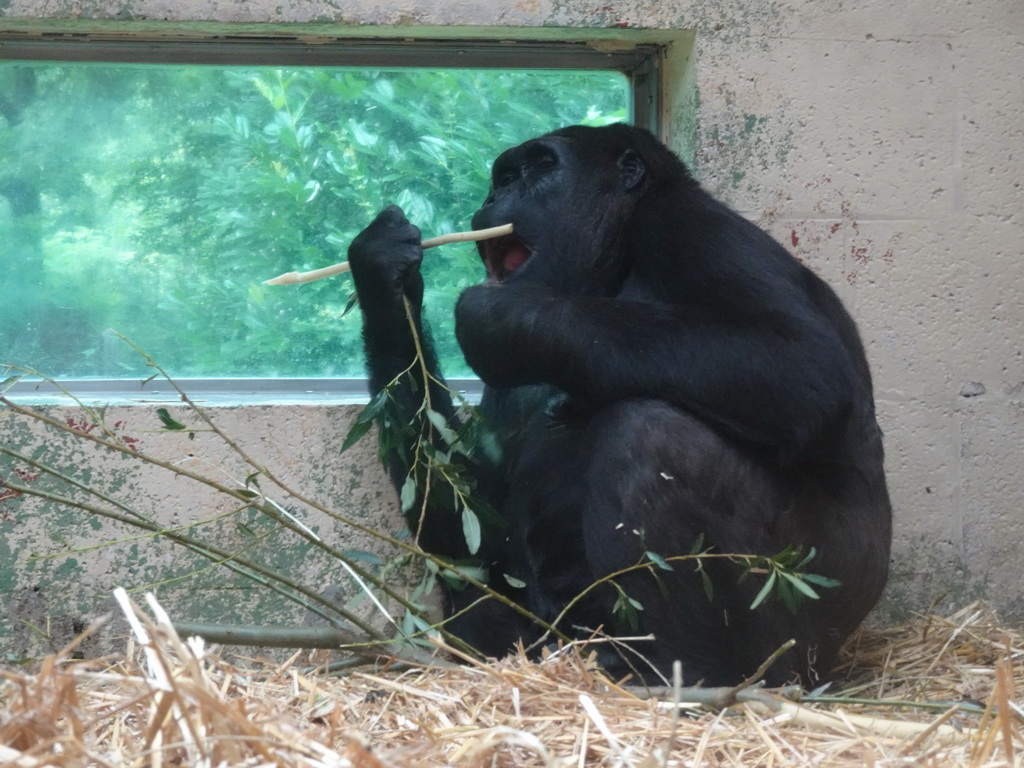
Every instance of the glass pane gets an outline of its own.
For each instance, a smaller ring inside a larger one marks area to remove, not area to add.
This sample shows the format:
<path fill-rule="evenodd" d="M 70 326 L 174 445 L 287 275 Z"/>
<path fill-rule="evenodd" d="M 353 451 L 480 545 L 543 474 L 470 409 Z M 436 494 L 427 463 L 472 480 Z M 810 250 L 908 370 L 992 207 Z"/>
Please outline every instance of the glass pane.
<path fill-rule="evenodd" d="M 362 376 L 359 311 L 344 312 L 353 287 L 346 275 L 300 286 L 265 287 L 261 281 L 286 271 L 315 269 L 343 260 L 349 240 L 386 204 L 398 203 L 427 236 L 468 228 L 470 216 L 486 194 L 490 161 L 503 149 L 539 133 L 572 123 L 602 124 L 627 119 L 629 92 L 625 76 L 611 72 L 472 70 L 377 70 L 2 62 L 0 78 L 0 361 L 32 366 L 49 375 L 75 378 L 148 376 L 138 355 L 108 328 L 137 344 L 177 377 Z M 428 315 L 446 374 L 468 374 L 454 339 L 451 311 L 459 291 L 483 278 L 474 245 L 465 244 L 428 251 L 424 261 Z"/>

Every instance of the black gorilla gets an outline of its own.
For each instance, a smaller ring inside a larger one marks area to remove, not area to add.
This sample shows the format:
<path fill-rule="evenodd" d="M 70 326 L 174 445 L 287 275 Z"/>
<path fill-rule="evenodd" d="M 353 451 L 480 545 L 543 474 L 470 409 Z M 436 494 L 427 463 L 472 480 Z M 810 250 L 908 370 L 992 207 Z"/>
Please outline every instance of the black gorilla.
<path fill-rule="evenodd" d="M 548 621 L 598 578 L 643 561 L 647 550 L 665 558 L 690 553 L 699 541 L 714 552 L 774 555 L 787 547 L 818 552 L 806 569 L 841 582 L 792 611 L 776 597 L 750 609 L 764 578 L 739 579 L 742 567 L 724 560 L 704 560 L 711 593 L 692 562 L 630 573 L 592 591 L 573 608 L 559 629 L 582 637 L 599 628 L 611 636 L 653 634 L 654 641 L 632 643 L 639 656 L 604 643 L 601 659 L 614 675 L 631 670 L 652 681 L 680 658 L 687 683 L 736 684 L 790 637 L 799 644 L 770 669 L 767 681 L 777 685 L 797 677 L 810 684 L 830 670 L 840 645 L 874 605 L 887 578 L 892 519 L 869 371 L 855 325 L 832 290 L 761 230 L 704 192 L 679 159 L 644 130 L 616 124 L 605 128 L 571 127 L 542 136 L 502 153 L 494 164 L 491 193 L 473 219 L 475 229 L 512 222 L 515 234 L 479 245 L 488 280 L 463 292 L 456 307 L 456 332 L 467 362 L 486 384 L 481 407 L 501 443 L 501 462 L 480 461 L 472 467 L 478 491 L 505 518 L 505 530 L 486 533 L 477 560 L 490 571 L 489 584 Z M 406 296 L 418 324 L 422 297 L 420 233 L 394 206 L 384 211 L 352 244 L 349 255 L 362 310 L 371 387 L 375 393 L 411 364 L 415 351 L 401 297 Z M 502 655 L 520 638 L 529 644 L 540 632 L 492 599 L 455 619 L 448 628 L 486 654 Z M 468 558 L 462 523 L 448 492 L 429 499 L 419 541 L 426 550 L 453 559 Z M 422 378 L 396 394 L 409 419 L 423 402 Z M 468 590 L 447 594 L 449 616 L 480 596 Z M 433 409 L 455 419 L 446 391 L 431 384 Z M 624 592 L 643 608 L 630 617 L 613 608 Z M 389 466 L 398 486 L 409 469 L 395 452 Z M 428 345 L 428 367 L 437 369 Z"/>

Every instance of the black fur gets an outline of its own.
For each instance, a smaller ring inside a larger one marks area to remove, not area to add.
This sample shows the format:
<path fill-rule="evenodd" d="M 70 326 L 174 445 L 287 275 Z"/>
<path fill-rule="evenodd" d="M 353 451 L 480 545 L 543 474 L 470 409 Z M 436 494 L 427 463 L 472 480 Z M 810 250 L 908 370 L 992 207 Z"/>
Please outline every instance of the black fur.
<path fill-rule="evenodd" d="M 749 607 L 764 579 L 739 580 L 740 567 L 721 560 L 704 561 L 714 590 L 710 600 L 692 563 L 679 563 L 673 571 L 637 572 L 615 580 L 641 606 L 638 628 L 627 627 L 612 610 L 617 592 L 605 585 L 580 602 L 561 629 L 580 636 L 600 627 L 609 635 L 655 635 L 634 648 L 665 675 L 680 658 L 687 683 L 736 684 L 790 637 L 799 641 L 767 674 L 771 684 L 798 678 L 808 684 L 829 672 L 839 647 L 875 603 L 886 580 L 891 532 L 881 436 L 875 420 L 871 377 L 854 323 L 832 290 L 764 232 L 704 192 L 679 160 L 645 130 L 619 125 L 602 128 L 570 127 L 505 151 L 494 164 L 491 194 L 472 220 L 475 228 L 513 222 L 516 235 L 479 246 L 492 278 L 463 292 L 456 309 L 457 334 L 468 363 L 486 384 L 481 407 L 497 432 L 504 452 L 499 467 L 482 460 L 474 469 L 479 491 L 507 521 L 507 531 L 487 537 L 479 554 L 493 585 L 548 621 L 594 580 L 643 560 L 645 549 L 666 557 L 690 553 L 699 538 L 715 552 L 775 555 L 789 545 L 818 553 L 807 569 L 842 582 L 793 613 L 775 598 L 752 611 Z M 410 364 L 414 350 L 400 298 L 405 293 L 418 321 L 421 297 L 419 232 L 392 206 L 352 243 L 350 258 L 362 309 L 372 391 L 377 391 Z M 519 639 L 530 642 L 538 631 L 492 600 L 453 622 L 449 627 L 486 654 L 501 655 Z M 460 518 L 447 493 L 430 501 L 420 540 L 425 549 L 454 559 L 468 556 Z M 627 653 L 628 663 L 606 645 L 601 658 L 615 675 L 633 669 L 653 680 L 646 662 Z M 423 387 L 402 389 L 400 397 L 410 417 L 422 400 Z M 433 406 L 451 420 L 454 411 L 443 389 L 432 386 Z M 449 615 L 478 596 L 468 591 L 449 594 Z M 409 469 L 392 456 L 391 474 L 399 486 Z M 525 589 L 511 587 L 505 575 L 526 583 Z"/>

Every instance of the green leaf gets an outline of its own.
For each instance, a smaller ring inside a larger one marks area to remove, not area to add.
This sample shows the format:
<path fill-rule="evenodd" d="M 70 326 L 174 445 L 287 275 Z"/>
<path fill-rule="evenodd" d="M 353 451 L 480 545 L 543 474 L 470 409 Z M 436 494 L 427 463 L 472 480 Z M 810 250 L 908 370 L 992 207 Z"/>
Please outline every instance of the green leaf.
<path fill-rule="evenodd" d="M 812 599 L 819 599 L 819 596 L 815 590 L 801 579 L 798 575 L 783 571 L 780 575 L 788 581 L 800 592 Z"/>
<path fill-rule="evenodd" d="M 481 546 L 482 532 L 479 519 L 475 512 L 467 506 L 463 506 L 462 515 L 462 519 L 463 531 L 468 549 L 471 554 L 476 554 Z"/>
<path fill-rule="evenodd" d="M 502 574 L 507 583 L 514 588 L 521 589 L 527 586 L 525 582 L 519 579 L 513 577 L 508 574 Z"/>
<path fill-rule="evenodd" d="M 373 424 L 372 420 L 364 421 L 360 421 L 357 419 L 353 424 L 345 438 L 341 447 L 341 452 L 348 450 L 364 436 L 372 428 Z"/>
<path fill-rule="evenodd" d="M 163 424 L 165 429 L 171 431 L 178 431 L 187 429 L 187 427 L 174 419 L 170 415 L 166 408 L 157 408 L 156 413 L 160 420 Z"/>
<path fill-rule="evenodd" d="M 0 382 L 0 392 L 5 391 L 11 387 L 20 380 L 24 377 L 24 374 L 16 374 L 18 375 L 13 375 L 7 378 L 2 382 Z"/>
<path fill-rule="evenodd" d="M 354 549 L 344 550 L 341 554 L 347 559 L 364 562 L 376 566 L 381 566 L 383 562 L 380 557 L 370 552 Z"/>
<path fill-rule="evenodd" d="M 416 501 L 417 489 L 414 476 L 411 473 L 406 479 L 400 491 L 400 503 L 402 512 L 407 513 L 412 509 Z"/>
<path fill-rule="evenodd" d="M 488 428 L 484 428 L 478 437 L 477 444 L 485 457 L 494 464 L 499 464 L 503 456 L 503 448 L 496 434 Z"/>
<path fill-rule="evenodd" d="M 426 632 L 430 630 L 430 625 L 420 617 L 415 614 L 411 611 L 407 611 L 404 615 L 402 621 L 402 635 L 406 637 L 422 632 Z"/>
<path fill-rule="evenodd" d="M 483 582 L 488 578 L 488 572 L 484 567 L 461 564 L 440 570 L 439 577 L 443 579 L 449 585 L 459 589 L 465 588 L 467 584 L 467 577 L 475 579 L 476 581 Z"/>
<path fill-rule="evenodd" d="M 357 417 L 357 422 L 371 422 L 383 412 L 389 400 L 389 394 L 387 389 L 385 388 L 373 396 L 365 407 L 362 409 Z"/>
<path fill-rule="evenodd" d="M 803 574 L 803 579 L 808 582 L 824 588 L 835 588 L 840 586 L 842 582 L 819 574 L 809 573 Z"/>
<path fill-rule="evenodd" d="M 714 595 L 713 584 L 709 575 L 705 570 L 701 569 L 699 572 L 702 580 L 702 584 L 705 595 L 709 601 L 713 600 Z"/>
<path fill-rule="evenodd" d="M 447 421 L 443 415 L 431 409 L 427 409 L 426 416 L 431 424 L 438 432 L 444 442 L 449 446 L 455 445 L 459 440 L 458 434 L 450 428 Z"/>
<path fill-rule="evenodd" d="M 377 142 L 379 137 L 369 132 L 359 123 L 354 120 L 349 120 L 348 123 L 353 137 L 357 144 L 364 147 L 373 147 Z"/>
<path fill-rule="evenodd" d="M 798 563 L 793 567 L 793 571 L 799 571 L 803 569 L 816 555 L 816 549 L 812 546 L 809 551 L 805 557 Z"/>
<path fill-rule="evenodd" d="M 274 95 L 269 86 L 264 81 L 257 77 L 254 77 L 252 81 L 256 88 L 266 100 L 274 104 Z"/>
<path fill-rule="evenodd" d="M 645 553 L 648 558 L 649 559 L 662 570 L 673 571 L 673 567 L 660 555 L 652 551 L 646 551 Z"/>
<path fill-rule="evenodd" d="M 626 622 L 632 630 L 636 630 L 639 625 L 639 620 L 638 611 L 642 609 L 642 605 L 628 596 L 619 585 L 611 581 L 611 585 L 617 590 L 618 594 L 616 601 L 612 608 L 613 614 L 621 620 Z"/>
<path fill-rule="evenodd" d="M 755 609 L 766 599 L 775 583 L 777 578 L 777 571 L 773 570 L 750 606 L 751 611 Z"/>
<path fill-rule="evenodd" d="M 778 582 L 776 591 L 780 599 L 789 612 L 794 615 L 799 612 L 801 605 L 805 599 L 801 593 L 797 592 L 789 581 L 783 579 Z"/>
<path fill-rule="evenodd" d="M 352 309 L 358 305 L 358 293 L 353 292 L 349 295 L 340 317 L 345 317 Z"/>

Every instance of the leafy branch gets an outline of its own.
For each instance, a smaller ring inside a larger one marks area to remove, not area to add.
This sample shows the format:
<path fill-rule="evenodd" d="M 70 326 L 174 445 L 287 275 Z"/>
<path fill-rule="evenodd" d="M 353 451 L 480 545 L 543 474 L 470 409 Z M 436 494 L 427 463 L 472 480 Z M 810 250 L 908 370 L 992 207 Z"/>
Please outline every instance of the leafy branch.
<path fill-rule="evenodd" d="M 453 645 L 472 650 L 457 638 L 447 635 L 443 627 L 450 618 L 435 624 L 425 620 L 423 607 L 408 599 L 346 553 L 330 546 L 276 501 L 258 488 L 260 476 L 291 498 L 336 521 L 423 560 L 428 564 L 428 575 L 457 580 L 483 591 L 482 599 L 496 599 L 561 637 L 565 636 L 510 599 L 484 585 L 481 575 L 426 552 L 418 545 L 376 530 L 327 506 L 289 486 L 266 467 L 253 459 L 239 444 L 228 436 L 147 353 L 122 336 L 123 340 L 144 357 L 146 364 L 173 387 L 187 407 L 206 425 L 202 428 L 187 427 L 173 420 L 171 425 L 161 418 L 165 431 L 211 431 L 254 470 L 244 482 L 228 485 L 177 464 L 157 458 L 124 440 L 106 423 L 100 410 L 88 406 L 56 381 L 31 368 L 5 364 L 5 378 L 0 384 L 0 404 L 21 416 L 37 421 L 46 427 L 200 483 L 241 503 L 236 511 L 252 508 L 344 565 L 353 574 L 405 608 L 407 620 L 400 637 L 389 640 L 355 614 L 339 606 L 273 568 L 158 523 L 130 505 L 102 491 L 6 446 L 0 446 L 0 454 L 38 469 L 45 474 L 96 500 L 80 500 L 67 493 L 55 493 L 12 478 L 0 479 L 0 486 L 15 494 L 34 497 L 145 530 L 154 538 L 164 538 L 270 589 L 335 624 L 339 619 L 365 631 L 368 643 L 398 642 L 433 631 L 441 631 Z M 88 420 L 73 425 L 60 422 L 41 411 L 21 405 L 4 394 L 11 385 L 26 376 L 37 377 L 52 385 L 84 411 Z M 444 478 L 454 481 L 458 466 L 443 471 Z M 351 432 L 346 442 L 351 445 L 357 438 Z M 360 416 L 365 425 L 367 409 Z"/>
<path fill-rule="evenodd" d="M 422 499 L 416 519 L 415 538 L 419 541 L 435 481 L 452 492 L 454 508 L 459 511 L 468 552 L 472 555 L 478 554 L 483 538 L 482 515 L 494 524 L 497 517 L 484 501 L 474 495 L 474 481 L 466 466 L 454 460 L 459 455 L 472 462 L 481 454 L 485 460 L 496 461 L 499 453 L 497 441 L 478 412 L 463 401 L 452 423 L 434 406 L 431 390 L 435 386 L 455 399 L 462 399 L 429 370 L 420 334 L 407 298 L 403 296 L 405 314 L 415 351 L 415 359 L 375 395 L 357 417 L 343 443 L 343 451 L 352 446 L 377 423 L 379 455 L 385 463 L 390 453 L 402 456 L 409 469 L 399 492 L 401 512 L 409 518 L 418 498 Z M 396 393 L 402 386 L 418 393 L 422 387 L 422 398 L 412 414 L 403 413 Z"/>
<path fill-rule="evenodd" d="M 816 550 L 812 546 L 805 555 L 799 547 L 787 546 L 783 551 L 772 557 L 756 557 L 744 556 L 737 559 L 746 569 L 741 579 L 751 574 L 767 574 L 766 581 L 751 604 L 750 609 L 754 610 L 763 603 L 774 592 L 791 613 L 797 613 L 805 599 L 820 599 L 815 587 L 834 588 L 840 585 L 839 581 L 819 574 L 807 573 L 802 570 L 816 557 Z"/>
<path fill-rule="evenodd" d="M 657 579 L 657 571 L 675 571 L 673 564 L 693 562 L 702 579 L 708 599 L 712 597 L 710 578 L 704 569 L 704 563 L 713 560 L 723 560 L 741 565 L 744 569 L 740 577 L 741 582 L 751 574 L 769 574 L 764 585 L 751 605 L 751 611 L 759 607 L 774 589 L 788 607 L 794 611 L 799 608 L 802 598 L 819 599 L 820 595 L 810 584 L 825 588 L 837 587 L 840 583 L 834 579 L 800 570 L 812 561 L 815 555 L 814 547 L 802 557 L 799 549 L 788 547 L 774 556 L 727 553 L 715 553 L 703 548 L 703 535 L 697 539 L 690 554 L 665 557 L 647 549 L 638 562 L 597 579 L 571 599 L 551 623 L 556 628 L 586 596 L 604 584 L 611 585 L 616 595 L 612 613 L 635 630 L 639 623 L 639 612 L 644 610 L 643 605 L 629 596 L 617 581 L 624 576 L 641 571 L 648 571 Z M 528 650 L 540 647 L 550 638 L 546 633 L 532 644 Z"/>

